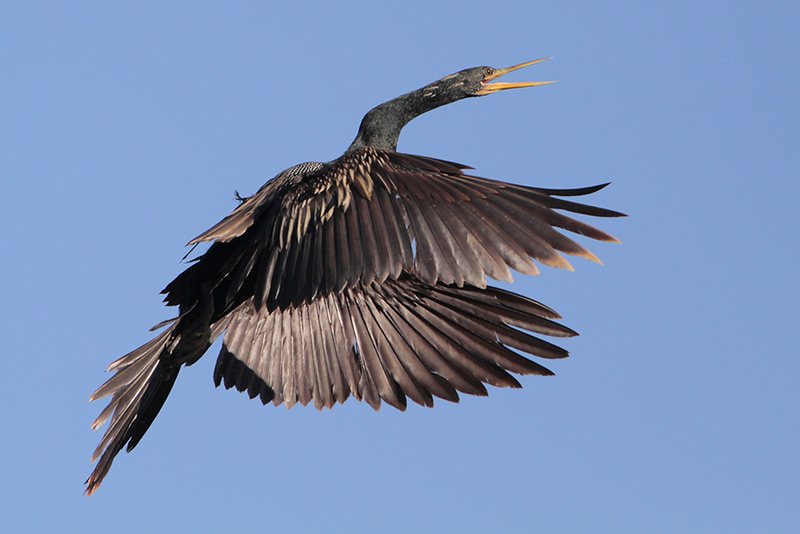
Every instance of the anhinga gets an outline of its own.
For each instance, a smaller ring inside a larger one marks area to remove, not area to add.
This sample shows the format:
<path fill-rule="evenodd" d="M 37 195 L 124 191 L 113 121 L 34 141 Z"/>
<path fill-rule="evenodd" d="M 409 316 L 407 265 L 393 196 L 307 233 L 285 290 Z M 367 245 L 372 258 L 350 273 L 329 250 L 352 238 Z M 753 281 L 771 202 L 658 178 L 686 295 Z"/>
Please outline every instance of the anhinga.
<path fill-rule="evenodd" d="M 275 404 L 313 403 L 319 409 L 343 402 L 351 395 L 378 409 L 382 400 L 402 411 L 408 398 L 424 406 L 432 406 L 434 396 L 457 403 L 458 392 L 487 396 L 486 384 L 501 387 L 522 387 L 510 373 L 551 375 L 549 370 L 510 349 L 547 359 L 567 357 L 567 351 L 527 333 L 572 337 L 576 332 L 553 321 L 560 318 L 553 310 L 528 298 L 486 285 L 485 277 L 511 281 L 511 268 L 529 275 L 539 272 L 532 259 L 553 267 L 572 268 L 558 251 L 598 261 L 592 253 L 555 230 L 554 226 L 601 241 L 616 241 L 612 236 L 554 210 L 604 217 L 622 214 L 557 198 L 586 195 L 605 186 L 558 190 L 520 186 L 465 174 L 469 166 L 395 151 L 400 131 L 411 119 L 442 105 L 511 88 L 541 86 L 551 82 L 489 83 L 509 72 L 542 60 L 503 69 L 479 67 L 464 70 L 371 109 L 366 115 L 350 148 L 334 162 L 307 162 L 281 172 L 222 221 L 189 243 L 214 242 L 207 251 L 164 289 L 166 305 L 179 306 L 179 316 L 158 326 L 167 328 L 155 338 L 107 367 L 115 373 L 90 399 L 113 396 L 92 426 L 93 430 L 111 421 L 91 460 L 100 459 L 87 482 L 87 495 L 95 492 L 124 444 L 129 452 L 140 441 L 167 398 L 181 367 L 195 363 L 221 333 L 226 332 L 214 373 L 214 382 Z"/>

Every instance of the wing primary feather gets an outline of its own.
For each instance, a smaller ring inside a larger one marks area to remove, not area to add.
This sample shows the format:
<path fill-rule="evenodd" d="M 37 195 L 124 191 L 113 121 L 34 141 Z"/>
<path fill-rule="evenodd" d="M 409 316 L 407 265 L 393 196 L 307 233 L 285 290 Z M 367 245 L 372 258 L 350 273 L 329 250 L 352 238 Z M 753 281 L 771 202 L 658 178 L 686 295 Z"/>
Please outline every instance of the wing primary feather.
<path fill-rule="evenodd" d="M 284 306 L 291 304 L 296 307 L 305 301 L 310 299 L 311 291 L 310 287 L 311 283 L 309 273 L 311 267 L 310 263 L 312 254 L 312 236 L 307 236 L 298 243 L 294 243 L 290 245 L 299 249 L 297 253 L 295 266 L 287 272 L 287 285 L 291 285 L 292 294 L 290 296 L 285 289 L 286 298 L 281 300 Z"/>
<path fill-rule="evenodd" d="M 297 383 L 298 397 L 301 405 L 306 406 L 314 397 L 314 385 L 316 382 L 316 377 L 314 372 L 313 355 L 313 350 L 311 346 L 311 336 L 308 330 L 307 320 L 307 305 L 294 309 L 295 324 L 296 356 L 295 378 Z"/>
<path fill-rule="evenodd" d="M 358 224 L 361 236 L 361 246 L 363 253 L 363 261 L 362 274 L 360 278 L 361 282 L 365 285 L 376 279 L 378 275 L 380 260 L 378 253 L 378 245 L 369 211 L 368 200 L 358 195 L 354 195 L 350 209 L 354 210 Z"/>
<path fill-rule="evenodd" d="M 329 381 L 328 386 L 330 393 L 328 408 L 332 408 L 335 402 L 343 403 L 346 399 L 344 380 L 335 356 L 337 348 L 333 338 L 334 325 L 330 322 L 328 308 L 329 296 L 318 299 L 318 304 L 313 313 L 315 321 L 313 327 L 318 337 L 317 345 L 319 354 L 325 368 L 325 373 Z"/>
<path fill-rule="evenodd" d="M 415 274 L 423 281 L 429 284 L 434 284 L 438 279 L 446 283 L 453 283 L 455 279 L 450 268 L 444 261 L 443 255 L 439 250 L 427 222 L 423 216 L 416 201 L 409 201 L 405 203 L 406 209 L 414 229 L 416 240 Z"/>
<path fill-rule="evenodd" d="M 480 265 L 481 271 L 481 276 L 467 281 L 472 285 L 479 287 L 485 287 L 486 283 L 485 276 L 511 283 L 513 278 L 508 266 L 496 249 L 496 244 L 487 243 L 485 234 L 478 232 L 473 232 L 469 224 L 459 215 L 459 211 L 452 205 L 444 203 L 440 207 L 443 217 L 452 228 L 462 232 L 462 239 L 465 243 L 462 249 L 466 246 L 475 256 Z M 465 205 L 464 210 L 471 209 L 469 205 Z"/>
<path fill-rule="evenodd" d="M 354 286 L 360 281 L 364 267 L 365 256 L 363 248 L 363 240 L 356 210 L 354 209 L 355 203 L 351 202 L 344 214 L 345 216 L 347 236 L 349 241 L 350 261 L 350 267 L 347 282 L 350 287 Z"/>
<path fill-rule="evenodd" d="M 269 351 L 269 378 L 267 381 L 271 386 L 275 393 L 273 404 L 276 406 L 280 405 L 285 399 L 285 395 L 282 364 L 283 366 L 283 346 L 285 337 L 285 333 L 283 327 L 283 318 L 281 313 L 270 316 L 273 323 L 273 334 L 271 340 Z"/>
<path fill-rule="evenodd" d="M 315 405 L 319 409 L 325 407 L 330 409 L 334 404 L 332 380 L 328 370 L 327 357 L 327 352 L 319 323 L 320 306 L 307 306 L 307 312 L 309 323 L 309 329 L 311 333 L 312 352 L 311 356 L 315 365 L 315 372 L 317 379 L 317 386 L 315 393 L 318 391 L 320 399 L 318 406 L 315 398 Z"/>
<path fill-rule="evenodd" d="M 343 297 L 341 301 L 341 310 L 344 324 L 348 339 L 352 345 L 352 353 L 357 364 L 357 384 L 353 391 L 358 394 L 359 401 L 362 397 L 376 412 L 380 409 L 381 401 L 381 397 L 378 390 L 365 366 L 363 351 L 365 350 L 361 340 L 364 335 L 359 335 L 359 331 L 358 326 L 355 321 L 355 309 L 357 305 L 353 299 L 349 290 Z"/>
<path fill-rule="evenodd" d="M 443 222 L 434 204 L 421 204 L 419 208 L 434 241 L 440 260 L 441 267 L 437 269 L 440 274 L 439 278 L 445 280 L 458 286 L 462 286 L 464 282 L 464 271 L 470 269 L 466 264 L 469 256 L 465 257 L 457 252 L 458 246 L 452 234 Z"/>
<path fill-rule="evenodd" d="M 336 235 L 336 220 L 332 216 L 323 226 L 321 231 L 324 233 L 324 260 L 323 264 L 324 278 L 324 294 L 328 295 L 336 290 L 337 286 L 337 269 L 338 265 Z"/>
<path fill-rule="evenodd" d="M 271 291 L 272 283 L 276 265 L 279 257 L 279 250 L 276 248 L 272 248 L 268 255 L 262 255 L 259 261 L 257 276 L 254 293 L 254 304 L 258 310 L 267 303 L 267 298 Z"/>
<path fill-rule="evenodd" d="M 431 374 L 416 357 L 400 335 L 385 313 L 384 308 L 388 303 L 381 302 L 380 308 L 374 300 L 370 299 L 368 303 L 368 309 L 372 316 L 373 323 L 377 328 L 382 340 L 381 354 L 395 381 L 400 387 L 402 392 L 418 404 L 429 407 L 433 407 L 433 399 L 430 390 L 436 391 L 440 390 L 438 382 L 433 379 Z"/>
<path fill-rule="evenodd" d="M 531 201 L 529 198 L 514 191 L 504 191 L 503 197 L 506 201 L 511 202 L 520 210 L 524 213 L 532 217 L 539 219 L 552 226 L 560 228 L 597 240 L 607 242 L 619 242 L 616 238 L 588 224 L 563 214 L 547 207 L 542 201 L 536 202 Z"/>
<path fill-rule="evenodd" d="M 288 410 L 298 401 L 297 386 L 295 378 L 295 373 L 298 366 L 297 363 L 295 341 L 295 326 L 292 308 L 281 314 L 283 321 L 283 346 L 281 351 L 282 359 L 281 372 L 282 370 L 282 381 L 284 385 L 283 399 Z"/>
<path fill-rule="evenodd" d="M 350 308 L 350 312 L 353 322 L 357 340 L 358 349 L 361 356 L 361 364 L 375 386 L 382 400 L 401 410 L 406 410 L 406 397 L 400 392 L 390 375 L 384 367 L 380 354 L 380 349 L 376 342 L 374 331 L 365 312 L 366 305 L 361 295 L 354 295 L 353 304 Z"/>
<path fill-rule="evenodd" d="M 384 316 L 382 310 L 378 309 L 375 301 L 372 297 L 377 295 L 370 294 L 370 298 L 366 298 L 363 312 L 371 326 L 371 332 L 382 364 L 386 372 L 399 389 L 398 396 L 406 395 L 421 406 L 432 406 L 433 400 L 430 394 L 418 385 L 403 365 L 396 351 L 399 346 L 395 345 L 390 338 L 392 329 L 383 328 L 388 325 L 383 323 Z"/>
<path fill-rule="evenodd" d="M 349 389 L 357 400 L 361 401 L 362 397 L 359 389 L 360 371 L 356 363 L 354 350 L 355 338 L 349 318 L 346 312 L 346 295 L 331 295 L 329 310 L 333 327 L 334 339 L 337 347 L 336 356 Z"/>
<path fill-rule="evenodd" d="M 533 187 L 527 188 L 529 189 L 550 196 L 585 196 L 599 191 L 610 185 L 611 181 L 606 183 L 590 186 L 578 188 L 556 189 L 551 188 Z"/>
<path fill-rule="evenodd" d="M 258 319 L 262 330 L 259 339 L 259 346 L 256 354 L 257 358 L 252 367 L 256 374 L 264 382 L 259 384 L 257 391 L 251 393 L 251 398 L 258 396 L 263 404 L 265 405 L 273 399 L 275 395 L 273 388 L 264 379 L 269 376 L 269 368 L 271 360 L 270 344 L 274 333 L 274 317 L 271 315 L 266 315 Z"/>
<path fill-rule="evenodd" d="M 348 230 L 344 214 L 341 210 L 337 210 L 334 215 L 332 222 L 335 226 L 336 234 L 336 260 L 335 262 L 337 274 L 337 280 L 335 286 L 335 292 L 340 293 L 347 287 L 350 274 L 352 269 L 350 261 L 351 256 Z"/>
<path fill-rule="evenodd" d="M 535 333 L 558 337 L 571 337 L 577 334 L 574 331 L 549 319 L 536 315 L 526 314 L 516 309 L 510 309 L 502 307 L 499 302 L 489 303 L 472 299 L 470 295 L 459 295 L 455 297 L 448 293 L 438 291 L 430 297 L 453 309 L 467 310 L 474 316 L 483 318 L 488 321 L 487 317 L 496 316 L 499 321 L 491 321 L 495 324 L 506 326 L 515 326 Z"/>
<path fill-rule="evenodd" d="M 502 352 L 505 348 L 497 342 L 492 343 L 471 332 L 457 326 L 448 318 L 438 314 L 430 307 L 430 302 L 426 300 L 423 306 L 418 307 L 414 310 L 422 319 L 435 328 L 441 340 L 452 347 L 459 347 L 460 356 L 453 361 L 464 368 L 481 381 L 497 387 L 522 387 L 516 379 L 491 360 L 491 355 Z"/>
<path fill-rule="evenodd" d="M 451 210 L 451 204 L 444 202 L 429 206 L 427 210 L 429 220 L 434 219 L 437 231 L 441 233 L 447 241 L 449 250 L 452 255 L 453 261 L 457 268 L 458 275 L 455 281 L 456 285 L 461 286 L 465 283 L 478 287 L 485 286 L 485 273 L 482 264 L 492 264 L 492 259 L 460 220 Z"/>
<path fill-rule="evenodd" d="M 564 350 L 545 342 L 541 345 L 537 343 L 537 339 L 512 329 L 498 321 L 489 322 L 485 316 L 479 319 L 472 316 L 468 308 L 446 307 L 430 298 L 426 303 L 428 309 L 433 315 L 442 319 L 443 323 L 453 339 L 457 339 L 464 346 L 476 347 L 471 352 L 487 362 L 506 370 L 521 374 L 553 374 L 540 365 L 510 350 L 503 345 L 502 338 L 511 341 L 510 345 L 520 349 L 531 348 L 530 354 L 547 357 L 562 358 L 568 355 Z M 552 351 L 553 347 L 558 348 L 560 352 Z"/>
<path fill-rule="evenodd" d="M 522 245 L 525 254 L 548 266 L 573 270 L 569 264 L 561 255 L 539 236 L 532 232 L 523 229 L 520 222 L 514 218 L 514 213 L 500 210 L 496 204 L 487 200 L 476 200 L 475 203 L 480 206 L 483 212 L 488 214 L 493 221 L 503 221 L 503 224 L 496 225 L 507 235 Z"/>
<path fill-rule="evenodd" d="M 301 313 L 303 318 L 304 354 L 303 356 L 306 361 L 308 389 L 311 395 L 315 408 L 321 410 L 325 403 L 325 393 L 322 387 L 324 382 L 323 378 L 320 374 L 320 355 L 317 348 L 317 336 L 311 320 L 312 306 L 302 306 Z"/>
<path fill-rule="evenodd" d="M 316 227 L 311 235 L 312 243 L 311 252 L 312 250 L 311 265 L 309 275 L 310 279 L 309 281 L 310 287 L 308 299 L 309 302 L 313 301 L 319 293 L 321 288 L 324 288 L 324 268 L 323 264 L 324 258 L 324 230 L 320 227 Z"/>
<path fill-rule="evenodd" d="M 389 275 L 391 267 L 394 262 L 393 253 L 393 248 L 386 225 L 384 217 L 377 209 L 378 203 L 376 195 L 381 194 L 377 189 L 373 194 L 372 200 L 368 201 L 359 197 L 359 212 L 364 220 L 363 224 L 370 229 L 370 237 L 372 244 L 373 263 L 375 271 L 374 280 L 380 283 L 384 281 Z"/>
<path fill-rule="evenodd" d="M 599 217 L 626 217 L 623 213 L 607 209 L 566 200 L 551 196 L 543 195 L 535 188 L 531 188 L 510 184 L 505 184 L 508 189 L 517 192 L 523 196 L 531 199 L 535 202 L 539 202 L 553 209 L 562 209 L 570 212 Z"/>
<path fill-rule="evenodd" d="M 241 392 L 249 388 L 249 379 L 246 379 L 246 364 L 248 363 L 250 354 L 254 347 L 254 337 L 258 322 L 254 318 L 252 314 L 248 314 L 241 330 L 233 346 L 229 348 L 235 360 L 232 371 L 225 379 L 231 381 L 231 385 Z M 238 362 L 245 365 L 236 365 Z"/>
<path fill-rule="evenodd" d="M 388 332 L 394 332 L 392 343 L 399 358 L 404 366 L 420 385 L 436 396 L 452 402 L 459 402 L 457 390 L 443 376 L 436 374 L 432 368 L 424 362 L 419 353 L 425 350 L 432 350 L 430 345 L 425 340 L 420 340 L 419 336 L 409 324 L 399 316 L 395 309 L 400 304 L 395 300 L 388 300 L 383 311 L 383 319 L 388 326 L 383 329 Z M 450 368 L 454 372 L 459 372 L 454 368 Z"/>
<path fill-rule="evenodd" d="M 517 225 L 527 226 L 531 230 L 531 234 L 539 237 L 547 243 L 550 247 L 572 255 L 583 257 L 597 263 L 601 263 L 599 259 L 592 253 L 571 239 L 558 232 L 549 224 L 541 219 L 538 214 L 527 211 L 511 202 L 502 196 L 499 196 L 495 201 L 498 206 L 511 216 Z"/>
<path fill-rule="evenodd" d="M 402 329 L 405 339 L 412 339 L 418 355 L 427 367 L 444 378 L 458 390 L 471 395 L 486 396 L 488 393 L 482 383 L 467 370 L 452 360 L 459 351 L 459 347 L 451 347 L 441 339 L 441 334 L 420 318 L 413 310 L 415 306 L 405 299 L 397 299 L 398 306 L 392 308 L 393 319 L 396 324 L 403 324 L 408 325 Z"/>
<path fill-rule="evenodd" d="M 505 264 L 523 274 L 534 275 L 538 274 L 538 269 L 525 252 L 524 247 L 515 240 L 512 236 L 498 228 L 498 223 L 491 218 L 475 200 L 471 204 L 472 209 L 466 209 L 458 212 L 459 216 L 474 235 L 480 235 L 482 242 L 488 243 L 502 257 Z"/>
<path fill-rule="evenodd" d="M 275 306 L 280 292 L 283 279 L 285 275 L 288 258 L 290 251 L 282 248 L 279 251 L 277 256 L 267 297 L 267 306 L 271 308 Z"/>
<path fill-rule="evenodd" d="M 401 202 L 393 202 L 390 198 L 388 192 L 379 191 L 376 197 L 380 203 L 380 210 L 386 222 L 387 230 L 390 234 L 390 242 L 394 243 L 395 259 L 390 274 L 395 278 L 399 277 L 402 270 L 410 271 L 413 267 L 414 259 L 410 239 L 406 230 L 404 219 L 398 212 L 402 207 Z"/>

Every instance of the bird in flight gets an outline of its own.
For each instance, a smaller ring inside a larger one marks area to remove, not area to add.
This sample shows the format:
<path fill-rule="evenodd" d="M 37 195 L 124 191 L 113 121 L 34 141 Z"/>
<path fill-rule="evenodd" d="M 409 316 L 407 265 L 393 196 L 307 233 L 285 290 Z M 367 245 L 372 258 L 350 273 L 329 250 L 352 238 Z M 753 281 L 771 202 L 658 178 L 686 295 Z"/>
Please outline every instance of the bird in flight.
<path fill-rule="evenodd" d="M 560 337 L 577 335 L 574 331 L 556 322 L 560 315 L 540 302 L 486 284 L 486 277 L 511 282 L 511 269 L 526 274 L 538 274 L 537 264 L 572 269 L 560 252 L 599 261 L 596 256 L 555 228 L 612 243 L 616 238 L 562 212 L 613 218 L 621 213 L 568 200 L 598 191 L 605 185 L 575 189 L 550 189 L 522 186 L 475 176 L 462 164 L 395 151 L 401 130 L 412 119 L 439 106 L 508 89 L 539 86 L 553 82 L 503 83 L 495 79 L 542 59 L 503 69 L 477 67 L 463 70 L 373 108 L 363 119 L 356 138 L 342 156 L 331 162 L 306 162 L 281 172 L 217 224 L 188 243 L 212 242 L 208 250 L 164 289 L 166 305 L 178 307 L 178 316 L 155 327 L 164 329 L 155 338 L 109 365 L 113 375 L 90 398 L 112 398 L 91 426 L 94 430 L 110 422 L 91 459 L 98 462 L 86 483 L 88 496 L 97 490 L 122 447 L 135 448 L 165 402 L 182 366 L 194 364 L 224 331 L 224 341 L 214 372 L 215 384 L 244 391 L 265 403 L 314 405 L 319 409 L 346 401 L 351 395 L 378 410 L 382 401 L 403 411 L 409 398 L 420 405 L 432 407 L 436 397 L 457 403 L 460 393 L 486 396 L 486 385 L 521 388 L 513 374 L 552 375 L 551 371 L 517 351 L 544 359 L 565 358 L 568 352 L 532 334 Z"/>

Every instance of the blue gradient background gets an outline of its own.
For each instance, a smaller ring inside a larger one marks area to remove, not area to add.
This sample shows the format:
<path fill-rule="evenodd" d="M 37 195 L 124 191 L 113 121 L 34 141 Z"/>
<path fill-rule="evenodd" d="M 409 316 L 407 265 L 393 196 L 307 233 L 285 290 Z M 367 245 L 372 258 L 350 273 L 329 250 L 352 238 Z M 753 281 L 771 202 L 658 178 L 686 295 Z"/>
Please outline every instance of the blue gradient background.
<path fill-rule="evenodd" d="M 800 528 L 798 297 L 800 7 L 794 2 L 421 2 L 270 5 L 266 2 L 136 2 L 5 2 L 0 9 L 0 198 L 3 360 L 0 510 L 4 532 L 797 532 Z M 350 144 L 362 116 L 370 107 L 462 68 L 484 64 L 501 67 L 549 55 L 556 59 L 509 76 L 513 81 L 560 80 L 556 85 L 463 101 L 423 116 L 406 128 L 398 149 L 470 164 L 479 175 L 552 188 L 614 182 L 591 201 L 631 216 L 597 223 L 625 245 L 589 244 L 606 265 L 574 260 L 575 273 L 544 269 L 539 277 L 517 277 L 514 289 L 556 308 L 582 336 L 565 342 L 573 357 L 553 364 L 554 378 L 525 377 L 523 390 L 492 390 L 489 397 L 378 413 L 353 400 L 331 412 L 265 407 L 241 394 L 211 387 L 216 346 L 197 365 L 184 371 L 159 418 L 132 455 L 121 454 L 100 491 L 89 500 L 81 495 L 98 438 L 88 427 L 104 404 L 86 402 L 112 360 L 149 339 L 148 327 L 170 316 L 157 294 L 182 268 L 183 244 L 234 209 L 233 189 L 248 195 L 280 170 L 305 160 L 333 160 Z"/>

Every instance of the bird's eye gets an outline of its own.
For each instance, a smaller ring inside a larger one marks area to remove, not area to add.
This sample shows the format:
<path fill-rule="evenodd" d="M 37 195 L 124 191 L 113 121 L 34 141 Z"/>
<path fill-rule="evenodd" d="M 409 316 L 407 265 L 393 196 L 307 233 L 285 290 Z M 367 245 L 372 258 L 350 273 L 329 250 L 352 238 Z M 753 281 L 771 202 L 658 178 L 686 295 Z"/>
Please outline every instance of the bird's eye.
<path fill-rule="evenodd" d="M 486 67 L 484 70 L 484 76 L 486 76 L 487 77 L 492 75 L 493 74 L 493 70 L 492 68 Z"/>

